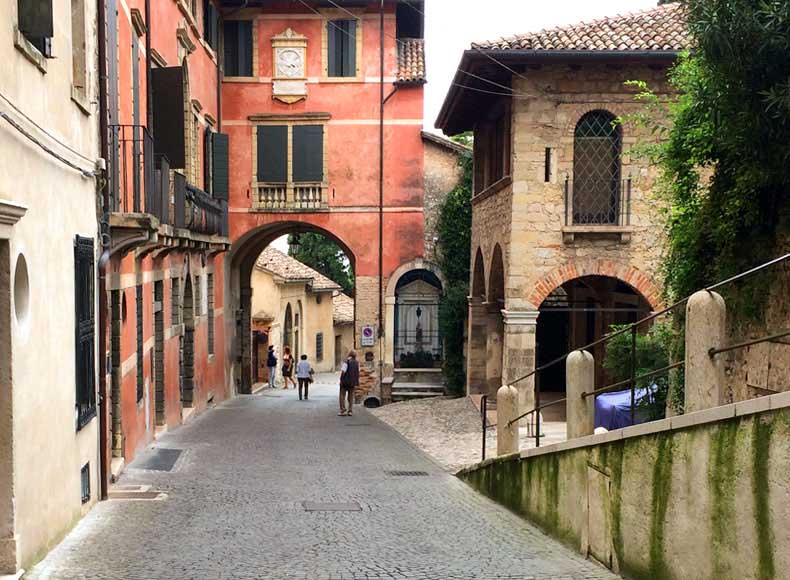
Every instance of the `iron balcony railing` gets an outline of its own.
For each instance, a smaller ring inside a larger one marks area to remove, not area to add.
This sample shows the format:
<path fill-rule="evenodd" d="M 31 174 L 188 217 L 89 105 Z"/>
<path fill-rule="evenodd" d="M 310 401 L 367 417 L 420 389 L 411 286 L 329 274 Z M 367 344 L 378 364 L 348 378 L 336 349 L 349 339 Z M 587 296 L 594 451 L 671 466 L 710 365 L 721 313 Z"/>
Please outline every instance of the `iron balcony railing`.
<path fill-rule="evenodd" d="M 152 215 L 164 223 L 169 222 L 169 184 L 165 186 L 160 173 L 155 166 L 153 140 L 147 128 L 141 125 L 111 125 L 109 129 L 110 155 L 108 173 L 111 211 L 121 213 L 143 213 Z M 165 165 L 164 174 L 167 175 L 168 171 Z"/>
<path fill-rule="evenodd" d="M 613 178 L 609 179 L 587 178 L 574 180 L 573 176 L 566 174 L 564 184 L 565 226 L 579 225 L 602 226 L 630 226 L 632 182 L 631 176 L 625 179 Z"/>
<path fill-rule="evenodd" d="M 174 219 L 173 224 L 175 228 L 188 230 L 203 234 L 228 236 L 228 218 L 226 206 L 219 201 L 214 199 L 206 192 L 188 182 L 186 176 L 176 170 L 173 175 L 174 206 L 173 211 Z"/>

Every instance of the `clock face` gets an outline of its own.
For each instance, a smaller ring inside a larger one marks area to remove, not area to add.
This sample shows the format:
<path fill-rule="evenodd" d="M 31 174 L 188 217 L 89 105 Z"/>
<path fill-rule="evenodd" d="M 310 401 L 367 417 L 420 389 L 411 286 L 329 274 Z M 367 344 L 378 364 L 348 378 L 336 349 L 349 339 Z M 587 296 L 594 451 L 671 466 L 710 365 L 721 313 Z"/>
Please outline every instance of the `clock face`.
<path fill-rule="evenodd" d="M 279 76 L 289 78 L 296 78 L 304 76 L 303 71 L 304 66 L 302 53 L 298 50 L 294 49 L 284 49 L 277 52 L 277 71 Z"/>

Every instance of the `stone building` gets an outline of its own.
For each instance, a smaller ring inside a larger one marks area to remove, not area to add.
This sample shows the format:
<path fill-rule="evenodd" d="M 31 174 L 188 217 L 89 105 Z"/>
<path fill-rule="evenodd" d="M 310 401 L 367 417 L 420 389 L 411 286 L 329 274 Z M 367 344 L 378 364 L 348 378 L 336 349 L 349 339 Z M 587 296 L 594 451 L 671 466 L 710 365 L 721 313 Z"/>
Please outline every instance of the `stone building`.
<path fill-rule="evenodd" d="M 667 69 L 690 43 L 677 2 L 651 10 L 477 44 L 465 52 L 436 124 L 449 135 L 474 130 L 474 178 L 471 293 L 469 307 L 468 393 L 494 393 L 503 382 L 511 382 L 550 360 L 601 336 L 613 323 L 628 322 L 662 304 L 658 270 L 663 242 L 659 202 L 653 191 L 656 170 L 630 152 L 633 146 L 654 139 L 647 129 L 613 123 L 617 117 L 640 111 L 644 105 L 634 100 L 635 89 L 624 82 L 643 79 L 664 99 L 672 98 L 667 81 Z M 553 371 L 537 374 L 542 391 L 564 391 L 564 369 L 559 364 Z M 533 380 L 519 381 L 521 407 L 529 406 Z M 596 360 L 601 361 L 603 350 L 595 349 Z"/>
<path fill-rule="evenodd" d="M 101 252 L 96 210 L 96 195 L 100 165 L 96 28 L 97 22 L 96 3 L 73 0 L 27 1 L 1 0 L 0 7 L 4 23 L 0 30 L 0 209 L 0 577 L 17 577 L 60 539 L 101 496 L 97 384 L 100 354 L 95 262 Z"/>
<path fill-rule="evenodd" d="M 266 355 L 269 344 L 276 347 L 277 356 L 281 358 L 284 347 L 288 346 L 296 359 L 305 353 L 316 372 L 330 372 L 338 369 L 337 360 L 342 351 L 342 335 L 343 329 L 335 326 L 336 319 L 340 322 L 346 313 L 335 313 L 335 306 L 343 307 L 346 303 L 337 297 L 342 291 L 339 285 L 306 265 L 270 246 L 259 256 L 252 274 L 253 349 L 254 382 L 268 381 L 268 371 L 266 367 Z M 353 315 L 353 299 L 344 297 L 351 302 Z"/>

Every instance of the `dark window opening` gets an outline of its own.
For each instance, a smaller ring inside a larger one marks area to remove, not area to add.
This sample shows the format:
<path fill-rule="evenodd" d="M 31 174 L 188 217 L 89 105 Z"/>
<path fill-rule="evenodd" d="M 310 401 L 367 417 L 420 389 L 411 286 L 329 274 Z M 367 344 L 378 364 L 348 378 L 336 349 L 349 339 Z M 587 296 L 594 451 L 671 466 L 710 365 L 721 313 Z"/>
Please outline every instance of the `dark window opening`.
<path fill-rule="evenodd" d="M 357 20 L 333 20 L 327 22 L 327 36 L 328 40 L 327 51 L 328 77 L 356 77 L 356 34 Z"/>
<path fill-rule="evenodd" d="M 316 361 L 322 361 L 324 356 L 324 342 L 323 333 L 320 332 L 316 334 Z"/>
<path fill-rule="evenodd" d="M 18 0 L 18 29 L 33 46 L 43 55 L 48 58 L 52 58 L 52 39 L 54 35 L 53 16 L 53 0 Z"/>
<path fill-rule="evenodd" d="M 219 46 L 219 35 L 220 15 L 217 9 L 210 0 L 204 0 L 203 5 L 203 32 L 204 38 L 210 47 L 216 51 Z"/>
<path fill-rule="evenodd" d="M 180 278 L 173 278 L 171 281 L 171 325 L 175 326 L 180 323 Z"/>
<path fill-rule="evenodd" d="M 238 20 L 236 21 L 224 21 L 224 76 L 253 77 L 253 48 L 252 21 Z"/>
<path fill-rule="evenodd" d="M 94 239 L 77 236 L 75 242 L 75 319 L 76 351 L 76 402 L 77 430 L 79 430 L 96 415 L 95 394 L 95 356 L 94 352 L 95 336 L 94 295 Z"/>
<path fill-rule="evenodd" d="M 208 355 L 214 355 L 215 339 L 214 314 L 214 281 L 213 274 L 209 273 L 207 276 L 208 310 L 207 317 L 208 315 Z"/>
<path fill-rule="evenodd" d="M 544 182 L 549 183 L 551 180 L 551 150 L 550 146 L 545 148 L 544 169 Z"/>
<path fill-rule="evenodd" d="M 142 400 L 144 393 L 144 387 L 143 380 L 144 376 L 143 369 L 143 332 L 143 286 L 139 284 L 136 288 L 136 302 L 135 306 L 136 312 L 136 360 L 137 366 L 136 399 L 138 403 Z"/>
<path fill-rule="evenodd" d="M 423 2 L 415 0 L 416 1 L 408 1 L 397 6 L 396 19 L 396 36 L 399 39 L 412 38 L 424 38 L 424 22 L 423 18 L 424 10 L 424 6 Z"/>
<path fill-rule="evenodd" d="M 509 108 L 504 111 L 496 120 L 481 123 L 475 130 L 474 153 L 475 193 L 479 193 L 510 174 L 511 170 L 511 133 Z"/>
<path fill-rule="evenodd" d="M 81 501 L 83 504 L 89 502 L 91 497 L 90 474 L 90 464 L 86 463 L 81 469 L 80 479 L 81 481 Z"/>

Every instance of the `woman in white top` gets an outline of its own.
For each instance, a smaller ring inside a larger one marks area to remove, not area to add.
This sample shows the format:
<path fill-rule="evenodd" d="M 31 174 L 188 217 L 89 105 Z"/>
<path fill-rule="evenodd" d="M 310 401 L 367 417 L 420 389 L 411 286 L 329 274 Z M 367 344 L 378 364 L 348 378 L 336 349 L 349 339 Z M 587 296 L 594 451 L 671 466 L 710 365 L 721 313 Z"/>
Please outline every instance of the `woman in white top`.
<path fill-rule="evenodd" d="M 304 394 L 304 400 L 308 400 L 308 391 L 309 385 L 312 380 L 313 369 L 312 369 L 310 364 L 307 360 L 307 354 L 302 354 L 296 368 L 296 374 L 298 382 L 299 401 L 303 399 L 303 392 Z"/>

